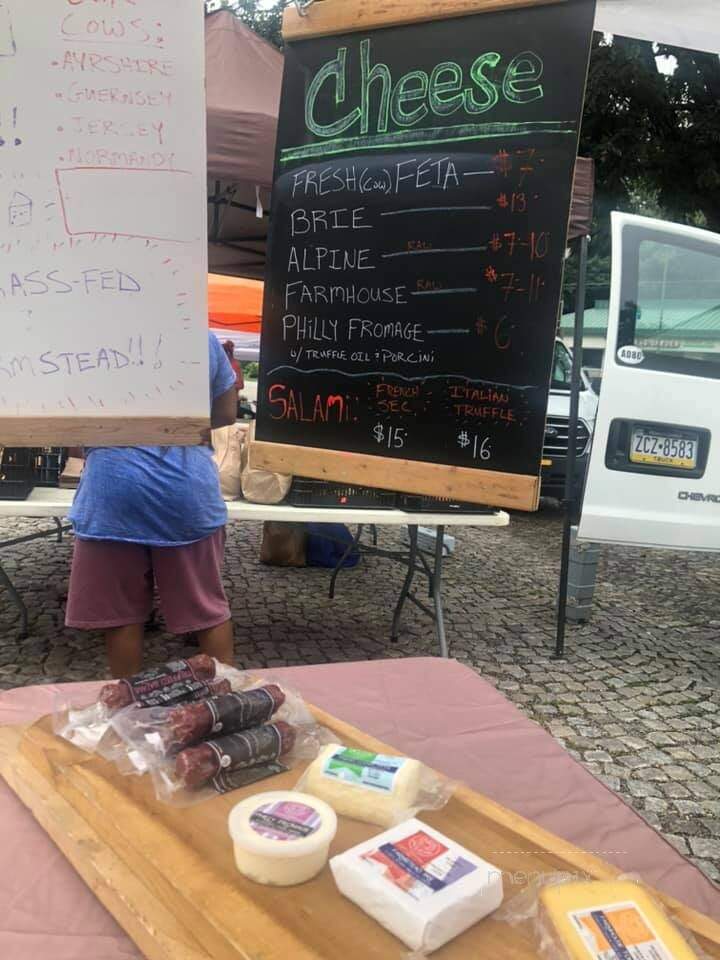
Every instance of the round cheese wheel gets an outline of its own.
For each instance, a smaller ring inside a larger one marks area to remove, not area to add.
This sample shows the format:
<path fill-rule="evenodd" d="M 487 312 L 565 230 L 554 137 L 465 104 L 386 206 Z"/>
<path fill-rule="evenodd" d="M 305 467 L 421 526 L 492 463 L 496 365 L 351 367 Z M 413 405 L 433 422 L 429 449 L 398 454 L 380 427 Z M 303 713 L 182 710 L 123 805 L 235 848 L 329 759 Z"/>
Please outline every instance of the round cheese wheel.
<path fill-rule="evenodd" d="M 230 811 L 228 826 L 234 845 L 236 865 L 242 874 L 259 883 L 282 886 L 287 886 L 305 882 L 321 871 L 327 861 L 329 848 L 337 829 L 336 813 L 321 800 L 297 791 L 271 791 L 247 797 Z"/>
<path fill-rule="evenodd" d="M 417 806 L 422 766 L 419 761 L 405 757 L 377 754 L 332 743 L 326 747 L 307 769 L 302 785 L 304 791 L 325 801 L 339 814 L 355 819 L 385 827 L 391 826 L 413 815 Z"/>

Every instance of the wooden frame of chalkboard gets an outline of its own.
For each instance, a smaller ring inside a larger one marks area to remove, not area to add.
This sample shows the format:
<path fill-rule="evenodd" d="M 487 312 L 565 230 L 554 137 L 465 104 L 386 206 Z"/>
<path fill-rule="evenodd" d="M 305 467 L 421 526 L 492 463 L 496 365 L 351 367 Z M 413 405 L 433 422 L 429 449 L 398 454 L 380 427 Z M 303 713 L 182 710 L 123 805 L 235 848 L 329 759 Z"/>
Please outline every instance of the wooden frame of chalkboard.
<path fill-rule="evenodd" d="M 317 0 L 302 14 L 288 7 L 282 24 L 287 46 L 279 122 L 261 348 L 256 437 L 250 448 L 250 465 L 285 473 L 529 510 L 538 508 L 542 447 L 574 169 L 596 0 Z"/>
<path fill-rule="evenodd" d="M 567 0 L 363 0 L 359 2 L 346 2 L 342 0 L 313 0 L 311 13 L 307 8 L 302 16 L 294 6 L 290 6 L 284 11 L 282 31 L 284 40 L 291 41 L 312 37 L 360 31 L 417 22 L 464 16 L 473 13 L 494 11 L 567 2 Z"/>
<path fill-rule="evenodd" d="M 0 418 L 0 446 L 56 446 L 61 440 L 64 446 L 135 446 L 139 444 L 164 446 L 175 445 L 195 445 L 204 442 L 210 428 L 210 418 L 170 417 L 41 417 L 34 416 L 18 418 Z"/>

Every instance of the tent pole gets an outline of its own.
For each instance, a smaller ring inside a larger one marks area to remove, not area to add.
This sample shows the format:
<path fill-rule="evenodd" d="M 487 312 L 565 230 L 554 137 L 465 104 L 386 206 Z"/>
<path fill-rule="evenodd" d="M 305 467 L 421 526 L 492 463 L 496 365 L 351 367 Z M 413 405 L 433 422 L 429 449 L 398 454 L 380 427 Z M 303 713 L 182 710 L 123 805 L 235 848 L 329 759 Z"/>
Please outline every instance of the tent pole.
<path fill-rule="evenodd" d="M 563 658 L 565 654 L 565 635 L 571 527 L 578 515 L 582 493 L 577 491 L 575 480 L 577 430 L 578 423 L 579 395 L 581 382 L 582 348 L 588 245 L 588 236 L 582 236 L 577 240 L 576 249 L 579 254 L 577 285 L 576 289 L 569 420 L 568 429 L 568 446 L 563 507 L 563 520 L 562 545 L 557 612 L 555 658 Z"/>

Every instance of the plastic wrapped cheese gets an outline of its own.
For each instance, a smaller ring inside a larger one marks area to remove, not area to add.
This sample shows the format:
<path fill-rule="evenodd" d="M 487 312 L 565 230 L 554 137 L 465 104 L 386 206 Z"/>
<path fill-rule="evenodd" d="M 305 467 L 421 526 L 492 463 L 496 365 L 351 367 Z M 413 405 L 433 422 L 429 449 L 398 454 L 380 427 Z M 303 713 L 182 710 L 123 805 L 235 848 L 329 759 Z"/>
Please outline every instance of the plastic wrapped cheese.
<path fill-rule="evenodd" d="M 417 819 L 411 819 L 331 859 L 330 867 L 339 890 L 414 951 L 430 952 L 439 948 L 496 909 L 503 900 L 502 872 Z"/>
<path fill-rule="evenodd" d="M 697 956 L 654 898 L 640 884 L 627 880 L 613 881 L 578 881 L 545 886 L 539 893 L 540 919 L 544 934 L 551 944 L 549 955 L 576 960 L 615 960 L 620 956 L 651 960 L 696 960 Z"/>
<path fill-rule="evenodd" d="M 327 746 L 307 769 L 296 788 L 324 800 L 339 814 L 355 819 L 385 827 L 401 822 L 423 809 L 438 809 L 446 803 L 455 785 L 412 758 L 382 754 L 346 747 L 335 743 Z"/>

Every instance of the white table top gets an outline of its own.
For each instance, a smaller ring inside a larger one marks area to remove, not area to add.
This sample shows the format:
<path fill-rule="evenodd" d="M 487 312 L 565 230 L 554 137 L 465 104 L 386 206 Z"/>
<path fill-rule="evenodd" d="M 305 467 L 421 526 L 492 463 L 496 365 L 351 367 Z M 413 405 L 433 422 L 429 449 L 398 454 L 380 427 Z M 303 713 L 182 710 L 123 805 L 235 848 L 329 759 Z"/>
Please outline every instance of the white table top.
<path fill-rule="evenodd" d="M 263 521 L 328 522 L 352 524 L 368 524 L 400 526 L 405 525 L 440 526 L 484 526 L 499 527 L 509 525 L 508 513 L 499 510 L 493 513 L 427 513 L 361 508 L 343 508 L 297 507 L 285 504 L 273 505 L 262 505 L 240 500 L 227 502 L 229 521 Z M 74 497 L 74 491 L 54 488 L 35 488 L 25 501 L 0 500 L 0 517 L 65 517 Z"/>

